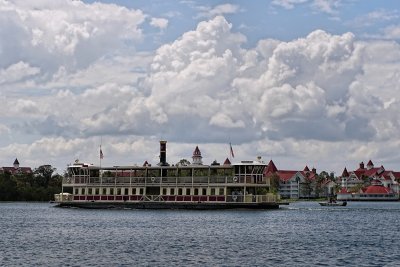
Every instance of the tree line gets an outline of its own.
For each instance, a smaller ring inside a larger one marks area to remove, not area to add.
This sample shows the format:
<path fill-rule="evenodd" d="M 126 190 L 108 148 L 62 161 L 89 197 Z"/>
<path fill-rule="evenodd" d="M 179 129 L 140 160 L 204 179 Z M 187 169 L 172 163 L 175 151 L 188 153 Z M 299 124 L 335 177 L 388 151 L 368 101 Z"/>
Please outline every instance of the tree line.
<path fill-rule="evenodd" d="M 50 165 L 43 165 L 34 169 L 32 173 L 22 173 L 12 174 L 9 172 L 0 173 L 0 201 L 49 201 L 54 199 L 54 194 L 59 193 L 62 185 L 62 176 L 56 173 L 56 168 L 54 168 Z"/>

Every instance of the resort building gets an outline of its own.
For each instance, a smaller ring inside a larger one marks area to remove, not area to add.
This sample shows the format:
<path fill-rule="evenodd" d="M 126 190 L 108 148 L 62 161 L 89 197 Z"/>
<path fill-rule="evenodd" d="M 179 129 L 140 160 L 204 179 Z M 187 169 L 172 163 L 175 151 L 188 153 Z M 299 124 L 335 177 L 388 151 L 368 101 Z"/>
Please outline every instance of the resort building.
<path fill-rule="evenodd" d="M 275 174 L 279 179 L 279 193 L 281 198 L 285 198 L 294 199 L 315 197 L 316 179 L 317 176 L 315 167 L 310 171 L 307 165 L 302 171 L 296 170 L 278 170 L 273 161 L 271 159 L 263 175 L 271 179 Z"/>
<path fill-rule="evenodd" d="M 361 162 L 358 169 L 349 173 L 346 168 L 344 170 L 340 178 L 341 182 L 341 189 L 338 193 L 338 199 L 347 200 L 390 200 L 399 198 L 399 190 L 400 172 L 397 172 L 389 170 L 385 170 L 384 166 L 376 167 L 370 159 L 365 168 L 364 162 Z"/>
<path fill-rule="evenodd" d="M 31 174 L 32 172 L 32 171 L 31 167 L 20 167 L 20 164 L 17 158 L 16 158 L 14 162 L 12 167 L 0 167 L 0 173 L 4 174 L 5 173 L 10 173 L 11 175 L 26 174 Z"/>

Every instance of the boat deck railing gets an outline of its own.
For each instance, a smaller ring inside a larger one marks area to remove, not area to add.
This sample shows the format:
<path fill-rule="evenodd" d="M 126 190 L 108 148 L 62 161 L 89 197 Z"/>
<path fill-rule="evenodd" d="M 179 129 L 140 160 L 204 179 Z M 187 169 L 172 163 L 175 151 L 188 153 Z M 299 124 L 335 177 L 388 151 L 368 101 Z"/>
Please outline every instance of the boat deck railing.
<path fill-rule="evenodd" d="M 269 181 L 259 176 L 209 176 L 200 176 L 168 177 L 93 177 L 85 176 L 80 175 L 80 176 L 63 177 L 63 185 L 125 185 L 135 185 L 139 186 L 150 185 L 156 185 L 161 184 L 165 185 L 190 184 L 265 184 L 269 184 Z"/>
<path fill-rule="evenodd" d="M 66 193 L 59 194 L 55 194 L 55 202 L 85 202 L 89 201 L 96 202 L 96 201 L 103 202 L 142 202 L 146 201 L 159 202 L 224 202 L 230 203 L 234 202 L 241 203 L 271 203 L 279 201 L 279 197 L 273 194 L 259 195 L 250 195 L 252 194 L 244 195 L 74 195 Z"/>

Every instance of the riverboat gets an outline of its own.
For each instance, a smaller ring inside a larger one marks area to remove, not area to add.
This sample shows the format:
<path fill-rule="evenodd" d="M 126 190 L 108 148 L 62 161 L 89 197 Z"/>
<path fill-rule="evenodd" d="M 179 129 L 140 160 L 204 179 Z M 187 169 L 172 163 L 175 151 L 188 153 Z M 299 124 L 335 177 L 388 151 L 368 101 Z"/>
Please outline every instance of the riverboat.
<path fill-rule="evenodd" d="M 185 166 L 180 164 L 169 165 L 166 160 L 166 141 L 160 141 L 160 163 L 152 167 L 147 161 L 141 166 L 121 166 L 103 167 L 82 163 L 78 161 L 68 167 L 62 185 L 62 192 L 55 195 L 55 204 L 60 207 L 96 208 L 137 209 L 275 209 L 286 203 L 280 202 L 279 195 L 268 193 L 270 184 L 269 179 L 263 175 L 268 164 L 263 163 L 260 157 L 253 161 L 243 161 L 231 165 L 229 158 L 225 160 L 224 164 L 220 164 L 215 161 L 209 165 L 202 164 L 200 151 L 197 146 L 193 154 L 193 162 Z"/>

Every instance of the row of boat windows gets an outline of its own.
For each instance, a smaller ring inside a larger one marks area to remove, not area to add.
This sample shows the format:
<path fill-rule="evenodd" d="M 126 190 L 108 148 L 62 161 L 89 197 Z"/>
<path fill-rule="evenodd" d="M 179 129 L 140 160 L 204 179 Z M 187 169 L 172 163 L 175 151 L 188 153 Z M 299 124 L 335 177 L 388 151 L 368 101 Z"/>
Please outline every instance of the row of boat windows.
<path fill-rule="evenodd" d="M 144 188 L 113 188 L 74 188 L 74 194 L 79 195 L 86 195 L 84 194 L 93 195 L 144 195 Z M 224 195 L 224 188 L 161 188 L 161 195 Z"/>
<path fill-rule="evenodd" d="M 102 177 L 112 177 L 124 174 L 129 176 L 136 177 L 175 177 L 198 176 L 206 176 L 210 175 L 221 176 L 232 176 L 236 174 L 262 174 L 265 167 L 264 165 L 252 165 L 248 166 L 243 166 L 215 167 L 203 168 L 205 167 L 198 168 L 192 167 L 194 168 L 167 168 L 163 169 L 159 168 L 137 169 L 129 170 L 102 170 Z M 68 175 L 89 175 L 92 177 L 99 177 L 99 170 L 90 170 L 85 168 L 73 167 L 68 169 Z"/>

